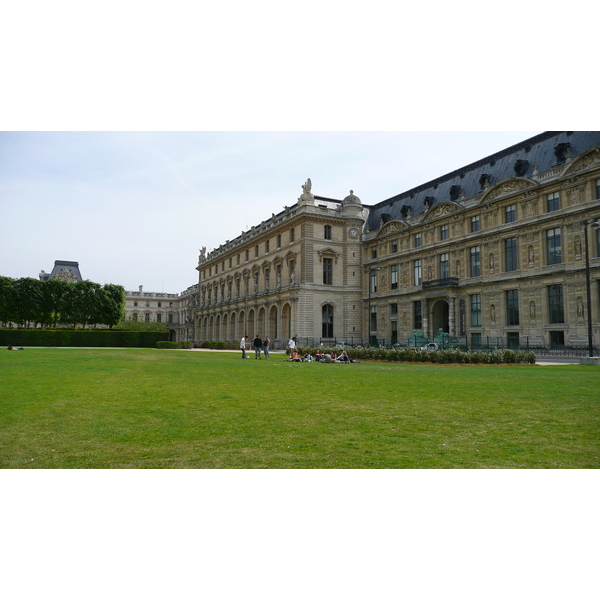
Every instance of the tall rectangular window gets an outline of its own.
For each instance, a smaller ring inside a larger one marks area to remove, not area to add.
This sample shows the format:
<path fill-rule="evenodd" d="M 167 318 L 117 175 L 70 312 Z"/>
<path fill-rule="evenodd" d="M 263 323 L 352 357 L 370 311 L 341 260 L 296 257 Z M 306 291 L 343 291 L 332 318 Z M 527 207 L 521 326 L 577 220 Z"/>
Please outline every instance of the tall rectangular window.
<path fill-rule="evenodd" d="M 414 301 L 413 304 L 413 319 L 414 329 L 422 329 L 422 306 L 421 301 Z"/>
<path fill-rule="evenodd" d="M 560 209 L 560 200 L 559 193 L 555 192 L 547 195 L 546 198 L 546 204 L 547 212 L 552 212 Z"/>
<path fill-rule="evenodd" d="M 259 255 L 259 247 L 257 244 L 255 247 L 255 257 L 258 257 Z"/>
<path fill-rule="evenodd" d="M 377 291 L 377 271 L 374 269 L 370 269 L 370 293 L 376 293 Z"/>
<path fill-rule="evenodd" d="M 600 179 L 599 179 L 597 180 L 596 181 L 596 199 L 600 199 Z"/>
<path fill-rule="evenodd" d="M 440 279 L 447 279 L 449 276 L 449 262 L 448 255 L 449 254 L 445 253 L 440 256 L 439 262 L 440 268 Z"/>
<path fill-rule="evenodd" d="M 564 306 L 562 285 L 553 285 L 548 287 L 549 324 L 564 323 Z"/>
<path fill-rule="evenodd" d="M 475 294 L 470 296 L 471 302 L 471 327 L 480 327 L 482 324 L 481 298 L 481 294 Z"/>
<path fill-rule="evenodd" d="M 237 259 L 237 266 L 241 265 L 240 264 L 240 255 L 238 252 Z"/>
<path fill-rule="evenodd" d="M 323 258 L 323 284 L 329 285 L 333 284 L 333 258 Z"/>
<path fill-rule="evenodd" d="M 333 239 L 332 238 L 332 229 L 331 225 L 324 225 L 324 239 L 329 240 Z"/>
<path fill-rule="evenodd" d="M 441 242 L 442 241 L 447 240 L 449 237 L 449 228 L 448 224 L 440 226 L 440 227 L 439 233 Z"/>
<path fill-rule="evenodd" d="M 470 248 L 470 277 L 477 277 L 481 275 L 481 265 L 480 250 L 480 246 L 477 246 Z"/>
<path fill-rule="evenodd" d="M 414 286 L 418 286 L 422 284 L 422 266 L 421 259 L 413 260 Z"/>
<path fill-rule="evenodd" d="M 475 232 L 479 232 L 480 230 L 480 216 L 478 215 L 476 216 L 471 217 L 470 224 L 470 231 L 474 233 Z"/>
<path fill-rule="evenodd" d="M 561 233 L 560 228 L 556 228 L 547 230 L 546 235 L 547 257 L 547 264 L 549 265 L 558 264 L 562 262 Z"/>
<path fill-rule="evenodd" d="M 398 265 L 391 265 L 390 270 L 390 275 L 391 289 L 394 290 L 398 289 Z"/>
<path fill-rule="evenodd" d="M 596 234 L 595 232 L 596 242 L 595 255 L 596 257 L 600 257 L 600 228 L 596 228 Z"/>
<path fill-rule="evenodd" d="M 245 252 L 245 261 L 248 262 L 249 258 L 249 252 L 248 248 Z"/>
<path fill-rule="evenodd" d="M 372 247 L 371 248 L 371 259 L 376 259 L 377 257 L 377 248 L 378 247 L 374 246 Z"/>
<path fill-rule="evenodd" d="M 515 221 L 516 219 L 516 205 L 512 204 L 514 205 L 507 206 L 505 209 L 505 223 L 510 223 Z"/>
<path fill-rule="evenodd" d="M 377 308 L 374 306 L 371 307 L 370 320 L 370 331 L 376 331 L 377 329 Z"/>
<path fill-rule="evenodd" d="M 519 325 L 519 309 L 518 294 L 518 290 L 508 290 L 506 293 L 507 324 L 509 326 Z"/>
<path fill-rule="evenodd" d="M 398 251 L 398 240 L 396 239 L 391 241 L 391 253 L 397 253 Z"/>
<path fill-rule="evenodd" d="M 397 344 L 398 340 L 398 325 L 397 321 L 391 321 L 391 341 L 392 345 Z"/>
<path fill-rule="evenodd" d="M 512 238 L 504 240 L 505 262 L 505 271 L 513 271 L 517 270 L 518 266 L 517 259 L 517 238 Z"/>
<path fill-rule="evenodd" d="M 168 321 L 171 325 L 173 323 L 173 319 L 174 317 L 173 313 L 169 313 L 168 316 Z"/>
<path fill-rule="evenodd" d="M 422 243 L 422 234 L 420 233 L 416 233 L 414 237 L 414 248 L 421 247 Z"/>
<path fill-rule="evenodd" d="M 294 242 L 295 240 L 295 230 L 293 227 L 290 231 L 290 243 Z"/>
<path fill-rule="evenodd" d="M 156 316 L 156 321 L 160 323 L 161 321 L 162 323 L 162 314 L 160 313 L 159 312 Z"/>
<path fill-rule="evenodd" d="M 393 316 L 397 316 L 398 314 L 398 305 L 397 303 L 394 303 L 390 304 L 390 315 Z"/>
<path fill-rule="evenodd" d="M 266 240 L 265 243 L 265 253 L 269 253 L 270 249 L 270 240 Z"/>
<path fill-rule="evenodd" d="M 277 237 L 277 248 L 280 248 L 281 246 L 281 234 L 278 234 Z"/>

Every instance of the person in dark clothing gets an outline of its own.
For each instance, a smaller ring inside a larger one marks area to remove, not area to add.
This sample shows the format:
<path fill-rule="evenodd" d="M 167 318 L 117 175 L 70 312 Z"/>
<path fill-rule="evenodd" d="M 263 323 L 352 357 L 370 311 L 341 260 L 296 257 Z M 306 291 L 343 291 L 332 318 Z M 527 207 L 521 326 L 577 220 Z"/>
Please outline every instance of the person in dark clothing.
<path fill-rule="evenodd" d="M 263 344 L 262 339 L 257 335 L 253 342 L 253 344 L 255 352 L 255 359 L 261 359 L 261 352 Z"/>

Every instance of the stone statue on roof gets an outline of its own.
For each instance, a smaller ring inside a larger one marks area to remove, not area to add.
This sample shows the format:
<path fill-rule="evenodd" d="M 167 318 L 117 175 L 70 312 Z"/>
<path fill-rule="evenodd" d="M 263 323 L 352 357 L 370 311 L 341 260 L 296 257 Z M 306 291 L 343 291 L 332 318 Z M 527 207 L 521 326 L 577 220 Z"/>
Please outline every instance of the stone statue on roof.
<path fill-rule="evenodd" d="M 303 192 L 299 198 L 299 202 L 314 202 L 314 196 L 311 191 L 312 187 L 312 183 L 309 177 L 302 186 Z"/>

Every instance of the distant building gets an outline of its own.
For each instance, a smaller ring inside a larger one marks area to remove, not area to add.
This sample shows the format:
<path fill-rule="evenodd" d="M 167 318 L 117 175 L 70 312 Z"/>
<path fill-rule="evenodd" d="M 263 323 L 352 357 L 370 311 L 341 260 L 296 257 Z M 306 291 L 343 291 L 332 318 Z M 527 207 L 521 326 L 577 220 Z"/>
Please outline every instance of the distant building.
<path fill-rule="evenodd" d="M 140 284 L 138 291 L 126 291 L 125 319 L 149 323 L 154 322 L 167 324 L 170 332 L 171 341 L 194 341 L 194 320 L 197 297 L 198 286 L 194 284 L 179 294 L 152 292 L 145 292 Z"/>
<path fill-rule="evenodd" d="M 56 260 L 50 274 L 42 270 L 39 275 L 39 280 L 46 281 L 50 279 L 61 279 L 72 282 L 82 281 L 82 277 L 79 268 L 79 263 L 77 262 L 60 260 Z"/>

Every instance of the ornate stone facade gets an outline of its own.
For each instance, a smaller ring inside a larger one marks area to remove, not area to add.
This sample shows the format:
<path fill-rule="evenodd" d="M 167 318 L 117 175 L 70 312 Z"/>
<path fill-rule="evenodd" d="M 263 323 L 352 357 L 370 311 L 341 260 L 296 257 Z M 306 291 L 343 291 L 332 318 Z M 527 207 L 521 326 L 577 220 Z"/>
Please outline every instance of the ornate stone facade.
<path fill-rule="evenodd" d="M 341 202 L 312 195 L 310 178 L 302 187 L 303 193 L 295 204 L 207 254 L 204 247 L 200 252 L 198 267 L 199 275 L 199 301 L 196 324 L 196 340 L 236 341 L 247 334 L 251 339 L 257 335 L 270 337 L 274 348 L 283 347 L 291 335 L 314 339 L 353 338 L 358 341 L 362 339 L 361 296 L 361 236 L 366 214 L 360 200 L 352 193 Z"/>
<path fill-rule="evenodd" d="M 428 183 L 371 206 L 366 206 L 352 193 L 342 201 L 314 196 L 309 178 L 297 203 L 209 253 L 203 247 L 199 259 L 198 301 L 194 340 L 237 341 L 243 336 L 268 335 L 281 347 L 293 335 L 311 339 L 353 342 L 405 343 L 415 330 L 432 341 L 440 329 L 471 344 L 526 345 L 586 345 L 587 315 L 585 272 L 584 221 L 600 217 L 600 132 L 546 132 Z M 600 233 L 589 227 L 589 245 L 593 331 L 596 345 L 600 342 Z"/>

